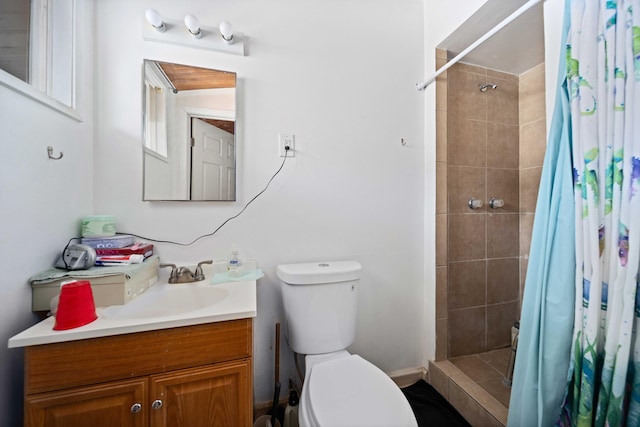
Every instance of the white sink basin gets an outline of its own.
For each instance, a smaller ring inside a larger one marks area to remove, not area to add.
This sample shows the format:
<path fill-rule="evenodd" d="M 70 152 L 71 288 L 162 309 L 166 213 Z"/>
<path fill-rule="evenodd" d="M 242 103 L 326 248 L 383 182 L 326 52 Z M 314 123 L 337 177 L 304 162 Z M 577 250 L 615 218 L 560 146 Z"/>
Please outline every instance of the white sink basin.
<path fill-rule="evenodd" d="M 169 271 L 161 271 L 159 282 L 125 305 L 96 308 L 98 319 L 86 325 L 73 329 L 61 331 L 53 330 L 55 318 L 52 316 L 10 338 L 8 344 L 10 348 L 70 341 L 133 333 L 255 317 L 257 313 L 257 302 L 256 281 L 259 277 L 245 280 L 225 281 L 213 281 L 217 273 L 226 273 L 226 264 L 205 266 L 206 279 L 199 282 L 180 284 L 167 284 Z"/>
<path fill-rule="evenodd" d="M 158 284 L 127 304 L 107 307 L 102 310 L 102 316 L 106 318 L 119 319 L 133 319 L 179 315 L 196 311 L 210 307 L 223 301 L 230 294 L 227 289 L 213 286 L 206 282 L 197 282 L 184 284 Z"/>

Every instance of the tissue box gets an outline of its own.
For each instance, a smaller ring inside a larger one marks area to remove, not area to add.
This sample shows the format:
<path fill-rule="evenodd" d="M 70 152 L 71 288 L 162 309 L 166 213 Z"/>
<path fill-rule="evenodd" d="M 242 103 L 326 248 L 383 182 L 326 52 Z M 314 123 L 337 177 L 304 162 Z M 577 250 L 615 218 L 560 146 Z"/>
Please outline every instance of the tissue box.
<path fill-rule="evenodd" d="M 93 277 L 84 275 L 76 277 L 70 276 L 44 283 L 31 283 L 32 289 L 32 311 L 49 311 L 52 298 L 59 294 L 61 282 L 73 280 L 86 280 L 90 281 L 96 307 L 102 307 L 114 305 L 122 305 L 132 300 L 157 282 L 158 278 L 159 258 L 147 260 L 140 265 L 144 266 L 129 278 L 125 273 L 121 273 L 105 276 L 97 276 Z M 103 269 L 108 267 L 98 267 Z"/>

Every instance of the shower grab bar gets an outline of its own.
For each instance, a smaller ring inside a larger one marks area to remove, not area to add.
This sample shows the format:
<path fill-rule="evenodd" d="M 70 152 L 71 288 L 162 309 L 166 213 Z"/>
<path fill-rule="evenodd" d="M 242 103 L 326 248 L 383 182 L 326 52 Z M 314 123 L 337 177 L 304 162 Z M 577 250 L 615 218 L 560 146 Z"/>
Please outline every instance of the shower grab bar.
<path fill-rule="evenodd" d="M 430 84 L 434 82 L 437 77 L 449 68 L 461 60 L 466 55 L 495 34 L 534 6 L 539 3 L 542 3 L 546 0 L 530 0 L 522 6 L 473 43 L 439 69 L 429 78 L 421 82 L 416 83 L 416 87 L 418 91 L 424 91 Z"/>

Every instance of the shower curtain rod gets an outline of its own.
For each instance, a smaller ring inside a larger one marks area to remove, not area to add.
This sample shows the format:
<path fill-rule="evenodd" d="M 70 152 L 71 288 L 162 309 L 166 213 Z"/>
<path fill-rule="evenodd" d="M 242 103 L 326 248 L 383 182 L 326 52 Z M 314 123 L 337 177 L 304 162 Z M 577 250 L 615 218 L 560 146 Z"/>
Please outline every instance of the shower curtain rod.
<path fill-rule="evenodd" d="M 442 67 L 438 70 L 428 79 L 415 84 L 418 91 L 424 91 L 430 84 L 434 82 L 437 77 L 449 68 L 461 60 L 466 55 L 495 34 L 534 6 L 539 3 L 542 3 L 546 0 L 530 0 L 523 5 L 509 16 L 465 49 L 459 54 L 449 61 Z"/>

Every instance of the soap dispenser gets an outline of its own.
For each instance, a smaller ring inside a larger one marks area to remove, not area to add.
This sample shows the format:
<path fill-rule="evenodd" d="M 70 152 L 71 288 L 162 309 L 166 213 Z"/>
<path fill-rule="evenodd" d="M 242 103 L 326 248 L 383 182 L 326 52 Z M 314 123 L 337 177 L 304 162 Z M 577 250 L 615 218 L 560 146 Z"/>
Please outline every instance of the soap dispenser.
<path fill-rule="evenodd" d="M 233 250 L 230 258 L 228 261 L 227 267 L 228 273 L 230 277 L 238 277 L 243 274 L 242 269 L 242 262 L 240 258 L 238 250 Z"/>

